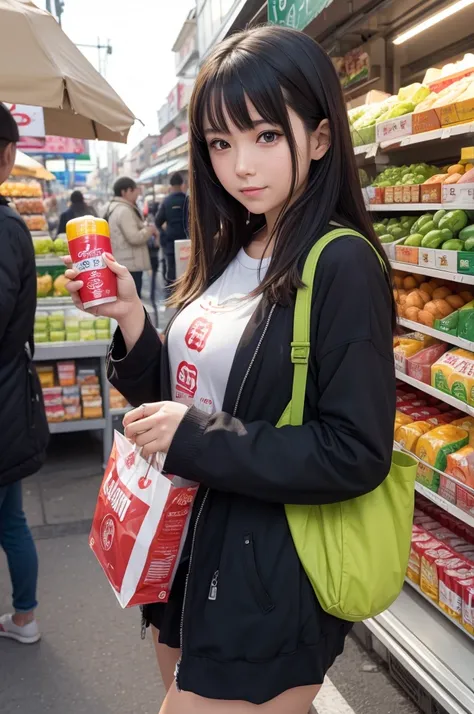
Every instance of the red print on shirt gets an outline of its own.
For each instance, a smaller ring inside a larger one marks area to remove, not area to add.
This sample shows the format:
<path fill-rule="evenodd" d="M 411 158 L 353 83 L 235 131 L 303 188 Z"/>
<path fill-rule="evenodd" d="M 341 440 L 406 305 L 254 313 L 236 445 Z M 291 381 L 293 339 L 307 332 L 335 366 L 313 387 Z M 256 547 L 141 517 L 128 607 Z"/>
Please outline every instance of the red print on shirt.
<path fill-rule="evenodd" d="M 199 317 L 193 321 L 188 330 L 185 336 L 185 343 L 190 350 L 202 351 L 206 345 L 207 341 L 212 329 L 212 322 L 202 317 Z"/>
<path fill-rule="evenodd" d="M 192 364 L 183 361 L 178 365 L 177 376 L 177 389 L 192 397 L 195 395 L 197 387 L 197 379 L 198 375 L 197 368 Z"/>

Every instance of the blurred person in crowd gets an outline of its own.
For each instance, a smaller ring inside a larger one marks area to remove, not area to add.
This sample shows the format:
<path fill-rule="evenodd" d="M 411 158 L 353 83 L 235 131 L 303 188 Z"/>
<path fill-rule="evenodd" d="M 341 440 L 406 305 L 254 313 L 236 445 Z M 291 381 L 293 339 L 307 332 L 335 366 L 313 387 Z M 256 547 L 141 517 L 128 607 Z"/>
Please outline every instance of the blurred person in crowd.
<path fill-rule="evenodd" d="M 151 270 L 151 264 L 148 246 L 149 239 L 158 236 L 158 231 L 155 225 L 146 223 L 142 214 L 137 206 L 137 200 L 140 193 L 140 189 L 132 178 L 122 177 L 116 181 L 113 188 L 114 196 L 107 209 L 104 217 L 109 222 L 112 250 L 117 261 L 128 268 L 134 280 L 139 297 L 141 297 L 143 271 Z"/>
<path fill-rule="evenodd" d="M 176 279 L 175 246 L 175 241 L 178 240 L 186 239 L 186 207 L 187 201 L 184 182 L 181 173 L 174 173 L 170 179 L 170 193 L 163 201 L 160 207 L 156 220 L 156 226 L 161 230 L 165 225 L 165 231 L 161 238 L 161 244 L 164 253 L 166 264 L 166 275 L 167 295 L 170 296 L 171 287 Z"/>
<path fill-rule="evenodd" d="M 67 222 L 75 218 L 87 215 L 97 216 L 94 208 L 86 203 L 83 194 L 80 190 L 75 190 L 71 193 L 70 200 L 70 207 L 60 215 L 57 233 L 58 235 L 66 232 L 66 226 Z"/>
<path fill-rule="evenodd" d="M 45 213 L 48 225 L 48 229 L 52 235 L 56 235 L 59 222 L 59 218 L 58 205 L 56 196 L 52 196 L 45 198 L 44 202 L 45 208 Z"/>
<path fill-rule="evenodd" d="M 156 312 L 156 281 L 159 267 L 160 237 L 153 234 L 148 241 L 148 247 L 152 273 L 151 277 L 150 300 Z M 159 202 L 153 201 L 148 204 L 148 209 L 147 222 L 154 225 L 159 208 Z"/>
<path fill-rule="evenodd" d="M 0 615 L 0 637 L 13 639 L 24 644 L 37 642 L 41 637 L 35 616 L 38 562 L 35 546 L 23 509 L 21 480 L 38 471 L 44 462 L 49 435 L 40 385 L 32 360 L 34 353 L 33 333 L 36 304 L 36 271 L 34 250 L 31 235 L 22 218 L 8 206 L 4 198 L 0 196 L 0 451 L 0 544 L 6 554 L 13 590 L 13 614 Z M 0 103 L 0 184 L 7 180 L 14 163 L 19 134 L 16 122 L 4 105 Z"/>

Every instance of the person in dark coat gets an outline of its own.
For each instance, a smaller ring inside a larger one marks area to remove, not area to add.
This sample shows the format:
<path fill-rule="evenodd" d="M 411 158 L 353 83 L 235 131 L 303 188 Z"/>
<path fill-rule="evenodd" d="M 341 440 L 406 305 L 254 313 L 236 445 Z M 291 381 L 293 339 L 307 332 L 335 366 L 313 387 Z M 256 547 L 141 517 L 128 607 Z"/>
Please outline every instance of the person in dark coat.
<path fill-rule="evenodd" d="M 166 223 L 165 233 L 161 233 L 160 242 L 166 261 L 166 290 L 169 297 L 172 284 L 176 279 L 175 244 L 175 240 L 182 240 L 187 238 L 186 225 L 186 210 L 187 198 L 184 189 L 184 181 L 180 173 L 174 173 L 170 179 L 170 193 L 163 201 L 158 212 L 155 223 L 160 232 Z"/>
<path fill-rule="evenodd" d="M 0 544 L 6 553 L 13 590 L 13 614 L 0 615 L 0 637 L 9 638 L 25 644 L 38 642 L 40 635 L 35 617 L 38 562 L 34 542 L 23 511 L 21 480 L 39 470 L 44 462 L 49 435 L 40 385 L 32 360 L 34 352 L 33 334 L 36 305 L 36 268 L 32 239 L 28 229 L 19 215 L 9 207 L 5 199 L 0 196 L 0 451 Z M 0 103 L 0 185 L 8 178 L 14 163 L 19 133 L 13 117 L 4 105 Z"/>
<path fill-rule="evenodd" d="M 61 214 L 58 227 L 57 234 L 58 235 L 66 232 L 66 226 L 68 221 L 81 216 L 89 215 L 96 216 L 96 212 L 92 206 L 86 204 L 83 194 L 80 190 L 76 190 L 71 193 L 70 200 L 70 207 Z"/>

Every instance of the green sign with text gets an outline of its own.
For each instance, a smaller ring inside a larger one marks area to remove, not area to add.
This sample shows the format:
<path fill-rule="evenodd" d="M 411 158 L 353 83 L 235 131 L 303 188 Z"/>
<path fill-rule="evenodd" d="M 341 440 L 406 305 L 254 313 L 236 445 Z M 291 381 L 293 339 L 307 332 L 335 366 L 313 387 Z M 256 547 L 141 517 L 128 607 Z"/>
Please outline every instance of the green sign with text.
<path fill-rule="evenodd" d="M 269 0 L 268 5 L 268 21 L 273 24 L 281 25 L 297 29 L 302 30 L 318 15 L 331 4 L 333 0 Z"/>

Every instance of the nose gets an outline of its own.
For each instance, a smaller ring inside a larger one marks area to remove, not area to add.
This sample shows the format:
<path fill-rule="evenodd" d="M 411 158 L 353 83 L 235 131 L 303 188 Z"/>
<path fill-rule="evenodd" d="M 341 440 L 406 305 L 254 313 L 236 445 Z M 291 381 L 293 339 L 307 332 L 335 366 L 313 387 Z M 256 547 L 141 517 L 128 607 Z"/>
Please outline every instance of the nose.
<path fill-rule="evenodd" d="M 256 173 L 253 161 L 251 155 L 251 150 L 247 147 L 240 147 L 237 151 L 235 169 L 236 175 L 241 178 L 244 178 L 250 176 L 254 176 Z"/>

